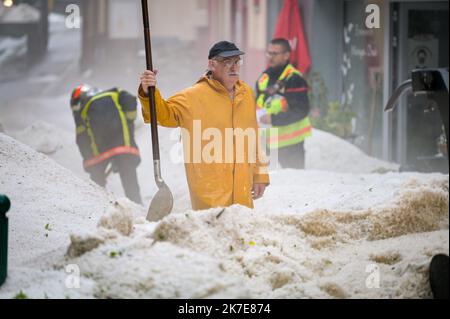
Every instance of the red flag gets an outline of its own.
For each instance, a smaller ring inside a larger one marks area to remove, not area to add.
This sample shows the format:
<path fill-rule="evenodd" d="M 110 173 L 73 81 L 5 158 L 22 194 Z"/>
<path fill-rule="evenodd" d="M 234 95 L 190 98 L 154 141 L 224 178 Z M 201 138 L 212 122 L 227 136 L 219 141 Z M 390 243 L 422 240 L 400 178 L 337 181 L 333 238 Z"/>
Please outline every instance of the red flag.
<path fill-rule="evenodd" d="M 304 34 L 300 12 L 300 9 L 296 0 L 285 0 L 283 7 L 278 17 L 273 38 L 284 38 L 288 40 L 292 48 L 291 59 L 292 64 L 303 73 L 307 72 L 310 66 L 311 62 L 308 48 Z"/>

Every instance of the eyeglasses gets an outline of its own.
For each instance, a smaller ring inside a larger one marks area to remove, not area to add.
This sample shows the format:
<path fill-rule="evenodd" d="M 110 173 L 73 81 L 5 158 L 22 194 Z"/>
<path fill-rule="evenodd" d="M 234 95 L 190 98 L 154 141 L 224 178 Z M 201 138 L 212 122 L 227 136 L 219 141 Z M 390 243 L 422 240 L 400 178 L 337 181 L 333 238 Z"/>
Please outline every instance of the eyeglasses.
<path fill-rule="evenodd" d="M 213 60 L 217 61 L 222 64 L 227 68 L 229 69 L 233 66 L 238 66 L 236 65 L 242 66 L 243 64 L 243 59 L 241 58 L 237 59 L 215 59 Z"/>
<path fill-rule="evenodd" d="M 278 55 L 286 53 L 285 51 L 283 52 L 267 51 L 266 54 L 267 57 L 274 57 Z"/>

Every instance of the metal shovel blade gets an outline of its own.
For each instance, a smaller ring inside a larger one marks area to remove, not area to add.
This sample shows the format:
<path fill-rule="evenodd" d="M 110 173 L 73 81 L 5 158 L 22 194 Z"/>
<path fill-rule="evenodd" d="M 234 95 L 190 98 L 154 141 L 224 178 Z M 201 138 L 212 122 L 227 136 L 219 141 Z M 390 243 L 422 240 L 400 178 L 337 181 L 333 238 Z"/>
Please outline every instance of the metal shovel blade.
<path fill-rule="evenodd" d="M 151 202 L 149 207 L 147 216 L 147 220 L 152 222 L 159 221 L 170 213 L 173 207 L 173 196 L 170 190 L 166 184 L 163 181 L 159 186 L 159 190 L 154 196 Z"/>

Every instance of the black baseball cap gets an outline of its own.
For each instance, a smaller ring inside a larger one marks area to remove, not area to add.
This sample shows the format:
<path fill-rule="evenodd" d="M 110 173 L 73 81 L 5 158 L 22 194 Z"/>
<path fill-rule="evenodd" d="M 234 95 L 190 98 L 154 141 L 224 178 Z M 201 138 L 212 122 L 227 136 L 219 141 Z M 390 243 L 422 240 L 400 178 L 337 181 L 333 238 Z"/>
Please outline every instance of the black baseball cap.
<path fill-rule="evenodd" d="M 211 59 L 217 56 L 224 57 L 228 57 L 241 55 L 246 54 L 242 51 L 240 51 L 234 43 L 226 41 L 220 41 L 213 45 L 209 52 L 208 59 Z"/>

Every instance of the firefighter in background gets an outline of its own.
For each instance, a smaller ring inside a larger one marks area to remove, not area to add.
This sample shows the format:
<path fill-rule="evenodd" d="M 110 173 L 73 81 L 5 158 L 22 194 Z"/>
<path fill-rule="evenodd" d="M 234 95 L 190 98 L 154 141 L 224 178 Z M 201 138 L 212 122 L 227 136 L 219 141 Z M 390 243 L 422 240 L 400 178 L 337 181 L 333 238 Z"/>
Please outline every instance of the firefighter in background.
<path fill-rule="evenodd" d="M 282 38 L 278 38 L 271 41 L 267 51 L 268 62 L 269 68 L 263 72 L 256 83 L 257 113 L 258 121 L 261 127 L 270 127 L 265 130 L 266 138 L 266 144 L 269 151 L 277 148 L 279 162 L 283 168 L 290 168 L 303 169 L 305 166 L 305 157 L 304 140 L 311 135 L 312 129 L 308 115 L 310 109 L 308 95 L 308 88 L 307 83 L 300 72 L 289 63 L 291 48 L 288 41 Z"/>
<path fill-rule="evenodd" d="M 119 173 L 126 196 L 136 203 L 142 204 L 137 177 L 136 169 L 140 162 L 140 154 L 134 139 L 134 121 L 136 117 L 136 110 L 137 102 L 136 97 L 125 91 L 115 88 L 105 91 L 85 85 L 81 85 L 72 91 L 70 103 L 76 126 L 76 141 L 83 159 L 83 168 L 89 173 L 92 180 L 102 187 L 106 186 L 106 179 L 111 170 Z M 112 165 L 107 171 L 108 164 Z"/>

